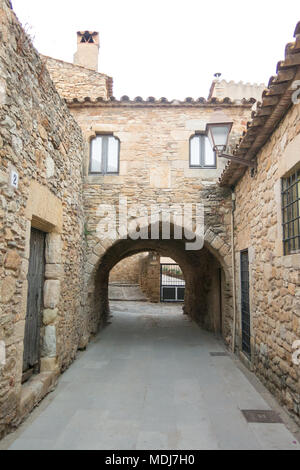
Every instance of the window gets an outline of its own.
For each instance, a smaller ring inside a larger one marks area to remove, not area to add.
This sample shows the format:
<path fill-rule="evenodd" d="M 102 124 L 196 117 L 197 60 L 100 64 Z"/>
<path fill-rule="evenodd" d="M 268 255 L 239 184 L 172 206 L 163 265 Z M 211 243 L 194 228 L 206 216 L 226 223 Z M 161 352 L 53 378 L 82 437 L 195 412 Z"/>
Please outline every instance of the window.
<path fill-rule="evenodd" d="M 286 255 L 300 252 L 300 170 L 298 170 L 289 176 L 282 179 L 282 212 L 283 232 L 284 254 Z"/>
<path fill-rule="evenodd" d="M 213 150 L 207 136 L 203 134 L 198 134 L 200 135 L 195 135 L 190 138 L 190 167 L 207 168 L 216 168 L 216 154 Z"/>
<path fill-rule="evenodd" d="M 115 174 L 119 172 L 119 160 L 120 140 L 111 135 L 98 135 L 91 140 L 90 155 L 90 164 L 89 173 L 104 174 L 110 173 L 111 174 Z"/>

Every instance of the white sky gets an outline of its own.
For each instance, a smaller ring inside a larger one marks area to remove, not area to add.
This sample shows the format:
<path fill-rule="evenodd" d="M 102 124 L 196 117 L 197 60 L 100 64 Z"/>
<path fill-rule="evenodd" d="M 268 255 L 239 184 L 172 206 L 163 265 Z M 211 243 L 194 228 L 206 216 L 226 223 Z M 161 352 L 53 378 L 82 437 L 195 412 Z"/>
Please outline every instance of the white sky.
<path fill-rule="evenodd" d="M 293 40 L 293 35 L 296 24 L 300 19 L 300 0 L 287 0 L 283 2 L 267 0 L 252 0 L 246 1 L 228 0 L 45 0 L 12 0 L 14 9 L 23 25 L 28 24 L 30 34 L 35 38 L 34 43 L 40 53 L 71 62 L 76 48 L 76 30 L 94 30 L 100 32 L 100 50 L 99 71 L 112 76 L 114 80 L 114 95 L 118 98 L 125 94 L 132 98 L 139 95 L 145 98 L 151 96 L 183 99 L 188 96 L 196 98 L 202 96 L 207 97 L 214 72 L 222 72 L 222 78 L 228 80 L 267 83 L 271 75 L 275 74 L 277 61 L 283 59 L 285 44 Z"/>

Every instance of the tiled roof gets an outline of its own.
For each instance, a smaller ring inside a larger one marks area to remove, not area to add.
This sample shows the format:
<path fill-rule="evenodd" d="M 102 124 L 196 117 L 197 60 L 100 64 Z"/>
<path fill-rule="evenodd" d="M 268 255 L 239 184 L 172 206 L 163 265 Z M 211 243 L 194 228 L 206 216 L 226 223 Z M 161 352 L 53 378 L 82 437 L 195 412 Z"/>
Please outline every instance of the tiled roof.
<path fill-rule="evenodd" d="M 262 98 L 262 102 L 257 102 L 257 109 L 252 114 L 252 121 L 247 124 L 247 129 L 233 153 L 236 156 L 248 160 L 253 160 L 276 128 L 281 120 L 293 104 L 292 101 L 292 95 L 296 90 L 292 87 L 294 80 L 300 80 L 300 22 L 298 22 L 294 35 L 296 39 L 294 43 L 287 44 L 285 51 L 285 59 L 277 64 L 276 75 L 271 77 L 267 88 L 263 93 Z M 246 167 L 232 161 L 226 166 L 219 181 L 221 186 L 233 186 L 245 172 Z"/>
<path fill-rule="evenodd" d="M 112 106 L 116 107 L 123 106 L 136 106 L 140 107 L 149 106 L 167 107 L 184 106 L 188 107 L 205 106 L 214 106 L 218 105 L 231 106 L 240 106 L 251 107 L 255 103 L 255 99 L 232 100 L 229 98 L 220 99 L 214 98 L 207 100 L 202 97 L 195 99 L 188 97 L 184 101 L 176 100 L 169 100 L 163 97 L 159 99 L 153 97 L 149 97 L 145 100 L 139 96 L 132 100 L 127 96 L 122 96 L 120 100 L 118 100 L 112 96 L 107 101 L 100 97 L 94 100 L 89 97 L 82 99 L 75 98 L 71 100 L 66 100 L 66 102 L 69 106 L 76 105 L 91 105 Z"/>

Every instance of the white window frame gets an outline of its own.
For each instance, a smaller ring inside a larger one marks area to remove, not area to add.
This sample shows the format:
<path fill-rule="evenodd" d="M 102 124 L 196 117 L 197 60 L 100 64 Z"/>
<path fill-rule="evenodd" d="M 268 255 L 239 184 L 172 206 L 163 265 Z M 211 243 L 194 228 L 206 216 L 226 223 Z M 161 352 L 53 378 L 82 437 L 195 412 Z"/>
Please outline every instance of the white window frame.
<path fill-rule="evenodd" d="M 217 167 L 217 159 L 216 152 L 214 152 L 214 163 L 213 165 L 205 163 L 205 139 L 208 139 L 208 136 L 205 134 L 195 134 L 190 137 L 189 142 L 189 164 L 190 168 L 216 169 Z M 192 140 L 195 138 L 199 138 L 200 141 L 199 150 L 200 148 L 199 163 L 198 165 L 192 164 L 192 160 L 191 158 L 192 154 L 191 149 Z"/>
<path fill-rule="evenodd" d="M 112 134 L 98 134 L 90 140 L 90 147 L 89 170 L 89 174 L 94 175 L 119 174 L 120 162 L 120 140 Z M 118 146 L 117 165 L 117 171 L 108 171 L 108 146 L 109 138 L 114 138 L 117 142 Z M 102 150 L 101 157 L 101 171 L 92 171 L 93 158 L 92 151 L 93 146 L 92 144 L 95 139 L 102 139 L 101 152 Z"/>

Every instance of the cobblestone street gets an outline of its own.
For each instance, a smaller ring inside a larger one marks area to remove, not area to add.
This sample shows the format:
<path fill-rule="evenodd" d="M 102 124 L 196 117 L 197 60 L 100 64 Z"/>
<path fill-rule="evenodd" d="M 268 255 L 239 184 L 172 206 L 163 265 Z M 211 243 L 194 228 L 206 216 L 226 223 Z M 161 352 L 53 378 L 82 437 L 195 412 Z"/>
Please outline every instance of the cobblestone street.
<path fill-rule="evenodd" d="M 2 448 L 25 449 L 191 449 L 300 449 L 296 439 L 284 424 L 248 423 L 240 410 L 270 410 L 270 395 L 249 372 L 245 373 L 237 358 L 210 353 L 225 353 L 223 342 L 212 334 L 203 331 L 187 317 L 183 316 L 180 305 L 149 304 L 144 302 L 111 302 L 112 314 L 111 323 L 102 331 L 64 374 L 60 378 L 58 388 L 48 396 L 16 433 L 6 437 L 2 443 Z M 279 408 L 280 416 L 286 415 Z"/>

